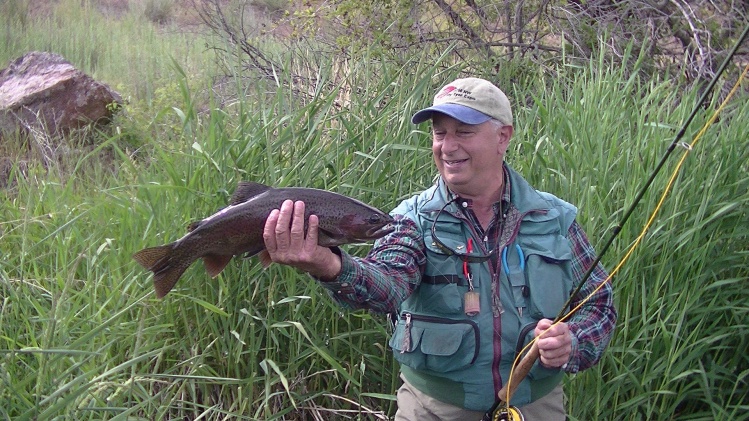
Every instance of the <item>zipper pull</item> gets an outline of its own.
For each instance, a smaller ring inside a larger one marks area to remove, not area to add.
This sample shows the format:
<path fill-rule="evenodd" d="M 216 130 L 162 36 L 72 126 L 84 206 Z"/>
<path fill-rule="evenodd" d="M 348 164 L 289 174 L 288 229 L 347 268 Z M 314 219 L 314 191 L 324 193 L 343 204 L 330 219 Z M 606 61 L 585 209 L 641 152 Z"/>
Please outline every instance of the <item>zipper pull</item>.
<path fill-rule="evenodd" d="M 402 354 L 406 352 L 410 352 L 411 342 L 411 317 L 412 317 L 411 313 L 405 313 L 405 320 L 406 318 L 404 337 L 401 351 L 399 352 Z"/>

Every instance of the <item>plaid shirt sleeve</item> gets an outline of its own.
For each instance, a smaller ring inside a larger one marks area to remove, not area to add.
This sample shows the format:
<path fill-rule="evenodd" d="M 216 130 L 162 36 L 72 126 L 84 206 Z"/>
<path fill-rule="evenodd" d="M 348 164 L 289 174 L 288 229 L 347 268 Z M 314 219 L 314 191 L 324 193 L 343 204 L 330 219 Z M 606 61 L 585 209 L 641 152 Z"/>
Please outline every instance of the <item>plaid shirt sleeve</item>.
<path fill-rule="evenodd" d="M 354 257 L 339 249 L 333 250 L 341 256 L 342 269 L 337 279 L 331 282 L 319 282 L 323 287 L 327 289 L 335 301 L 344 308 L 355 309 L 369 309 L 376 312 L 384 313 L 397 312 L 398 307 L 418 286 L 426 259 L 423 243 L 423 237 L 415 222 L 401 215 L 395 215 L 393 224 L 395 228 L 393 232 L 377 240 L 365 259 Z"/>
<path fill-rule="evenodd" d="M 382 313 L 397 312 L 398 307 L 418 286 L 426 259 L 424 252 L 423 237 L 416 224 L 406 217 L 395 215 L 394 231 L 376 242 L 366 258 L 353 257 L 344 251 L 336 249 L 342 260 L 342 270 L 337 279 L 331 282 L 320 282 L 338 304 L 347 309 L 367 309 Z M 565 371 L 576 372 L 589 368 L 599 361 L 613 334 L 617 316 L 613 301 L 611 283 L 607 283 L 594 294 L 567 322 L 573 335 L 573 351 Z M 577 285 L 589 266 L 595 259 L 595 251 L 581 227 L 576 221 L 570 228 L 568 236 L 573 245 L 572 271 Z M 600 262 L 571 304 L 573 309 L 609 277 Z"/>
<path fill-rule="evenodd" d="M 613 300 L 613 292 L 610 282 L 606 282 L 598 291 L 594 292 L 596 288 L 608 279 L 608 275 L 603 266 L 599 263 L 577 295 L 572 300 L 571 307 L 575 308 L 589 296 L 591 296 L 567 322 L 573 337 L 572 354 L 565 370 L 569 372 L 577 372 L 591 367 L 599 361 L 611 338 L 615 327 L 617 315 Z M 578 223 L 574 222 L 570 228 L 568 238 L 572 241 L 573 252 L 572 269 L 576 288 L 587 270 L 596 258 L 596 254 L 585 233 Z"/>

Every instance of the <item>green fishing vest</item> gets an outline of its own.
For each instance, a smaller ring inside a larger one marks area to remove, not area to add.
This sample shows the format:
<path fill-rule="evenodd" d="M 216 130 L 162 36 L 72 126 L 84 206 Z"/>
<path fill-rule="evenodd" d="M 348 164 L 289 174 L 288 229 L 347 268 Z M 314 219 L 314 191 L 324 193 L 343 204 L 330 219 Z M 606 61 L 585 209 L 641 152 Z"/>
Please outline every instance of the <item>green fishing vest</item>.
<path fill-rule="evenodd" d="M 572 250 L 567 234 L 577 212 L 576 208 L 552 195 L 535 190 L 518 174 L 508 167 L 510 177 L 512 212 L 518 212 L 504 227 L 512 235 L 506 236 L 508 276 L 503 265 L 498 274 L 499 305 L 493 299 L 491 262 L 469 263 L 474 290 L 480 293 L 480 313 L 468 317 L 463 309 L 464 295 L 469 288 L 463 269 L 463 262 L 458 256 L 448 255 L 433 242 L 431 229 L 438 212 L 449 201 L 447 189 L 441 179 L 431 188 L 403 202 L 393 211 L 415 221 L 423 234 L 427 257 L 421 283 L 412 295 L 402 303 L 393 335 L 389 342 L 404 377 L 419 390 L 441 401 L 472 410 L 487 411 L 495 401 L 499 390 L 509 377 L 510 369 L 519 349 L 532 339 L 535 325 L 541 318 L 555 319 L 573 289 L 571 268 Z M 540 398 L 550 391 L 561 381 L 563 374 L 560 369 L 547 369 L 537 362 L 530 373 L 518 387 L 510 404 L 521 406 Z M 465 252 L 468 239 L 482 240 L 471 236 L 471 228 L 454 201 L 440 214 L 436 227 L 439 240 L 452 249 Z M 511 220 L 517 221 L 513 226 L 506 225 Z"/>

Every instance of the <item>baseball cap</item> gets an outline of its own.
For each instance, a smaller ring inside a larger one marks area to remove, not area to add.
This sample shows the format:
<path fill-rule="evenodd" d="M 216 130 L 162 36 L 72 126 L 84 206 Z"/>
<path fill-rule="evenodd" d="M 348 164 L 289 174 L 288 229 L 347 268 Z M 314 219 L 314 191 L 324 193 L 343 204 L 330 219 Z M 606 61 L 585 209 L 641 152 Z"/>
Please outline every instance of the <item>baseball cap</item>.
<path fill-rule="evenodd" d="M 454 81 L 441 88 L 435 96 L 432 106 L 421 110 L 415 113 L 411 119 L 415 125 L 431 119 L 434 112 L 445 114 L 467 124 L 480 124 L 492 118 L 496 119 L 506 125 L 512 125 L 513 120 L 511 108 L 508 98 L 501 90 L 489 81 L 479 78 L 462 78 Z"/>

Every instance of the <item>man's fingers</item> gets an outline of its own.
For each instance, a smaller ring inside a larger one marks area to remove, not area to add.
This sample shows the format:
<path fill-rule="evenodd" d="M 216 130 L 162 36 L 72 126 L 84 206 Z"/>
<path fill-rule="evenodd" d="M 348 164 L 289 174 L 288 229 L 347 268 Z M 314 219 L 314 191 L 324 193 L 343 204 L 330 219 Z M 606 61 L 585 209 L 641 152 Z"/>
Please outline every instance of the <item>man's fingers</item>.
<path fill-rule="evenodd" d="M 536 329 L 536 334 L 538 337 L 538 343 L 540 354 L 542 364 L 549 367 L 560 367 L 568 361 L 571 353 L 571 340 L 568 326 L 564 323 L 552 324 L 552 320 L 543 319 L 538 322 Z"/>
<path fill-rule="evenodd" d="M 555 359 L 567 355 L 567 350 L 564 348 L 549 348 L 551 349 L 546 349 L 540 350 L 541 355 L 547 359 Z"/>
<path fill-rule="evenodd" d="M 552 320 L 545 319 L 541 319 L 538 323 L 536 327 L 536 335 L 539 336 L 539 339 L 548 339 L 553 338 L 559 336 L 565 336 L 569 334 L 568 326 L 564 323 L 559 323 L 553 324 Z"/>
<path fill-rule="evenodd" d="M 278 221 L 280 211 L 277 209 L 273 209 L 266 220 L 263 232 L 263 236 L 265 247 L 270 253 L 275 252 L 277 247 L 276 240 L 276 228 Z"/>
<path fill-rule="evenodd" d="M 541 363 L 546 366 L 551 367 L 560 367 L 569 360 L 570 349 L 566 347 L 541 348 L 539 343 L 539 348 Z"/>
<path fill-rule="evenodd" d="M 550 332 L 546 332 L 552 324 L 551 320 L 545 319 L 540 319 L 536 326 L 536 335 L 541 337 L 542 338 L 548 337 Z"/>
<path fill-rule="evenodd" d="M 304 240 L 305 232 L 304 233 L 305 221 L 304 217 L 305 211 L 305 205 L 303 201 L 298 201 L 293 204 L 293 217 L 290 230 L 290 240 L 292 248 L 296 248 L 298 244 L 300 248 Z"/>
<path fill-rule="evenodd" d="M 316 215 L 310 215 L 308 228 L 306 238 L 305 246 L 308 251 L 312 251 L 318 244 L 318 236 L 319 220 Z"/>
<path fill-rule="evenodd" d="M 328 251 L 318 246 L 319 217 L 312 215 L 305 221 L 305 203 L 301 201 L 294 202 L 286 199 L 279 208 L 270 212 L 266 221 L 263 231 L 263 239 L 265 243 L 267 254 L 260 254 L 261 263 L 266 268 L 271 262 L 275 262 L 292 266 L 302 270 L 311 272 L 323 266 L 320 262 L 325 263 L 323 260 L 330 262 L 329 256 L 325 256 L 320 252 Z M 325 276 L 334 277 L 340 271 L 340 267 L 326 268 L 315 271 Z"/>
<path fill-rule="evenodd" d="M 291 220 L 293 212 L 294 204 L 292 200 L 287 200 L 282 203 L 277 223 L 275 227 L 276 247 L 277 250 L 285 251 L 289 245 L 289 232 Z"/>

